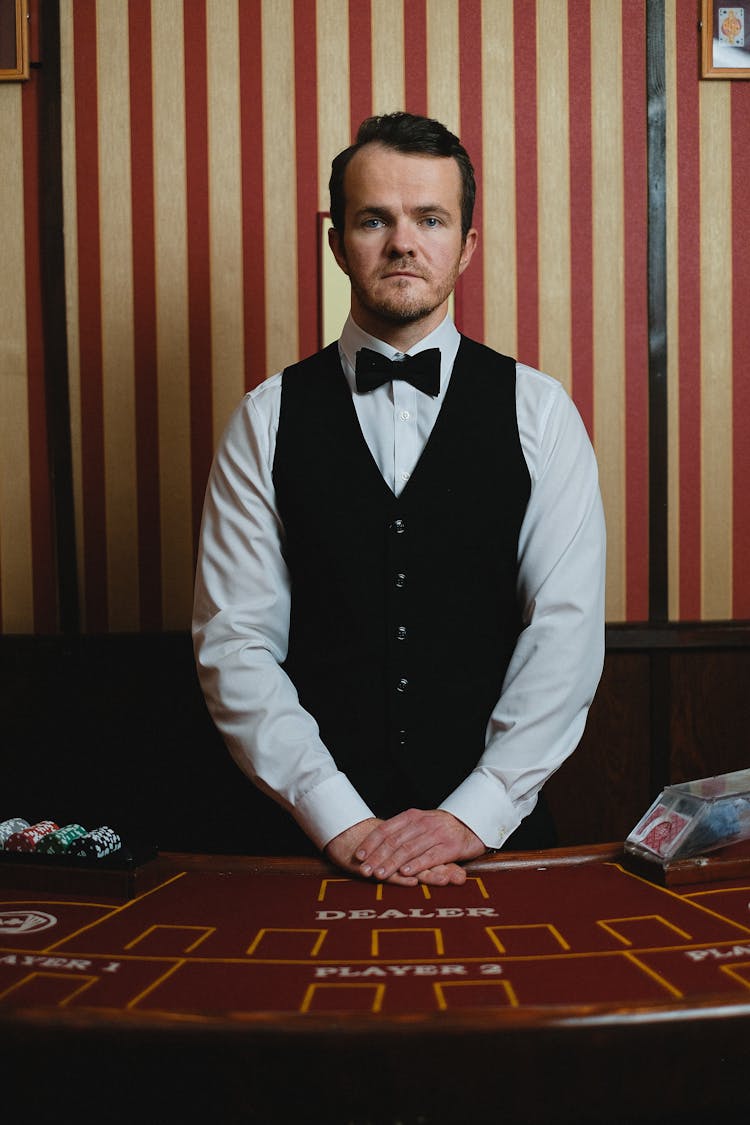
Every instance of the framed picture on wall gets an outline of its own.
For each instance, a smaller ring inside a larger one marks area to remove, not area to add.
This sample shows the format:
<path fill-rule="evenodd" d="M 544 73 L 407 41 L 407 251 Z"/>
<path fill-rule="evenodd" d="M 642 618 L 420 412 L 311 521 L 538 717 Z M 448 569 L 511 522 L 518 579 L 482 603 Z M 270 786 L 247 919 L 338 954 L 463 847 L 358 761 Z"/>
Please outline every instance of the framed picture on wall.
<path fill-rule="evenodd" d="M 29 75 L 28 26 L 28 0 L 0 0 L 0 81 L 16 81 L 28 79 Z"/>
<path fill-rule="evenodd" d="M 701 46 L 702 50 L 702 78 L 739 78 L 750 79 L 750 0 L 737 4 L 718 3 L 714 0 L 702 0 Z"/>

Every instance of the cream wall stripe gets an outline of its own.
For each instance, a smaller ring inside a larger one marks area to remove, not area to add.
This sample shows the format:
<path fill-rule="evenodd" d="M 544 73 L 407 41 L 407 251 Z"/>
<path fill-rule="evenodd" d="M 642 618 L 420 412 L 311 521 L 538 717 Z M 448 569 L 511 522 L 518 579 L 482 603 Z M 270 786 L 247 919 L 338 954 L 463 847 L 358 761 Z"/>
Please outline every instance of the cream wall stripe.
<path fill-rule="evenodd" d="M 193 579 L 192 562 L 192 512 L 190 488 L 190 417 L 185 105 L 185 72 L 182 0 L 161 0 L 152 7 L 152 26 L 156 309 L 161 515 L 163 628 L 180 630 L 190 618 Z"/>
<path fill-rule="evenodd" d="M 327 212 L 329 207 L 328 183 L 332 158 L 350 144 L 350 79 L 348 33 L 348 0 L 317 0 L 316 13 L 316 55 L 318 98 L 318 168 L 319 188 L 318 211 Z"/>
<path fill-rule="evenodd" d="M 538 187 L 539 211 L 538 244 L 539 292 L 539 351 L 541 368 L 560 380 L 570 393 L 572 387 L 570 239 L 570 174 L 568 92 L 568 0 L 538 0 L 537 25 Z"/>
<path fill-rule="evenodd" d="M 102 346 L 103 403 L 109 628 L 113 631 L 138 629 L 139 620 L 137 488 L 133 330 L 132 232 L 130 137 L 130 102 L 127 6 L 98 1 L 97 6 L 97 48 L 100 202 Z"/>
<path fill-rule="evenodd" d="M 460 136 L 459 38 L 458 0 L 426 0 L 427 48 L 427 81 L 428 115 L 437 119 Z"/>
<path fill-rule="evenodd" d="M 208 147 L 212 350 L 214 440 L 218 439 L 228 419 L 244 392 L 244 363 L 242 225 L 242 189 L 241 184 L 239 74 L 239 36 L 237 0 L 207 0 Z"/>
<path fill-rule="evenodd" d="M 512 356 L 517 354 L 516 194 L 514 108 L 513 0 L 493 0 L 482 5 L 482 20 L 483 150 L 483 229 L 479 232 L 484 244 L 485 340 L 488 345 Z"/>
<path fill-rule="evenodd" d="M 80 363 L 80 329 L 78 287 L 78 240 L 74 62 L 73 35 L 73 0 L 61 0 L 60 11 L 62 173 L 63 194 L 65 280 L 72 463 L 76 545 L 79 585 L 82 591 L 85 571 L 83 547 L 83 510 L 82 487 Z M 82 624 L 85 624 L 85 604 L 81 598 Z"/>
<path fill-rule="evenodd" d="M 34 632 L 32 573 L 31 508 L 28 425 L 24 223 L 24 193 L 22 160 L 8 158 L 23 151 L 21 83 L 0 85 L 0 150 L 3 154 L 3 169 L 0 178 L 0 244 L 3 249 L 2 270 L 5 278 L 15 283 L 0 286 L 0 582 L 2 586 L 2 618 L 4 632 Z"/>
<path fill-rule="evenodd" d="M 403 0 L 376 0 L 371 9 L 372 43 L 372 100 L 374 113 L 387 113 L 403 109 L 405 104 L 404 35 Z"/>
<path fill-rule="evenodd" d="M 667 214 L 666 232 L 667 236 L 667 340 L 676 342 L 679 338 L 679 299 L 677 221 L 678 208 L 677 173 L 678 165 L 677 142 L 677 110 L 676 101 L 677 69 L 675 44 L 676 0 L 666 0 L 665 25 L 667 132 L 666 186 Z M 679 472 L 679 375 L 678 350 L 676 345 L 668 348 L 667 359 L 668 461 L 668 549 L 669 618 L 675 621 L 679 616 L 679 581 L 680 577 L 679 538 L 680 507 Z"/>
<path fill-rule="evenodd" d="M 607 614 L 609 620 L 624 620 L 626 611 L 625 588 L 625 560 L 624 335 L 624 296 L 623 251 L 624 239 L 621 8 L 619 0 L 598 0 L 591 8 L 592 76 L 593 271 L 594 430 L 597 449 L 601 451 L 601 481 L 608 528 Z"/>
<path fill-rule="evenodd" d="M 730 618 L 732 610 L 732 336 L 732 233 L 737 220 L 732 211 L 731 164 L 726 155 L 731 152 L 730 82 L 701 82 L 700 94 L 701 242 L 701 449 L 703 477 L 702 484 L 702 615 L 705 619 Z"/>
<path fill-rule="evenodd" d="M 293 9 L 291 0 L 262 0 L 264 173 L 267 355 L 270 374 L 298 358 L 296 176 L 295 130 L 289 124 L 294 105 Z"/>

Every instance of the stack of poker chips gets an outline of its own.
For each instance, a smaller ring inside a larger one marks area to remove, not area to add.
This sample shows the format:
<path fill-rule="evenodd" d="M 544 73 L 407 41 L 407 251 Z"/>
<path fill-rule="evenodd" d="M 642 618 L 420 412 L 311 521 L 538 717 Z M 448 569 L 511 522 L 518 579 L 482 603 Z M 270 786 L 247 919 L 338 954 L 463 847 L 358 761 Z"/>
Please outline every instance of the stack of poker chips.
<path fill-rule="evenodd" d="M 111 854 L 122 846 L 119 835 L 111 828 L 107 826 L 101 826 L 75 839 L 68 854 L 75 856 L 99 859 Z"/>
<path fill-rule="evenodd" d="M 21 818 L 12 818 L 0 823 L 0 849 L 5 850 L 8 839 L 13 835 L 30 827 L 29 822 Z"/>
<path fill-rule="evenodd" d="M 60 828 L 55 822 L 47 820 L 31 824 L 21 818 L 13 818 L 0 823 L 0 850 L 7 852 L 18 852 L 92 859 L 101 859 L 118 850 L 123 845 L 119 836 L 111 827 L 102 826 L 87 832 L 80 824 L 72 823 Z"/>
<path fill-rule="evenodd" d="M 63 854 L 69 852 L 73 843 L 78 839 L 86 834 L 86 830 L 80 824 L 72 823 L 47 833 L 42 837 L 36 847 L 37 851 L 47 854 Z"/>
<path fill-rule="evenodd" d="M 31 852 L 35 851 L 45 836 L 57 830 L 58 826 L 54 821 L 44 820 L 31 825 L 25 823 L 23 827 L 9 835 L 4 844 L 4 851 Z"/>

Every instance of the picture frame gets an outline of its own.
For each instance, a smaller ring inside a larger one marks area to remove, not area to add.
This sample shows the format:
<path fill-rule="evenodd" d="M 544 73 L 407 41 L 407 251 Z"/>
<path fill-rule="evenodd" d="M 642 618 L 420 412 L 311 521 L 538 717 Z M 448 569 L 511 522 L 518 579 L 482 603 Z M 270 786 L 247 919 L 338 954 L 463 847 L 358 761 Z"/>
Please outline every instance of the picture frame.
<path fill-rule="evenodd" d="M 750 79 L 750 0 L 734 4 L 712 0 L 702 0 L 701 25 L 701 76 L 706 79 Z"/>
<path fill-rule="evenodd" d="M 28 0 L 0 0 L 0 81 L 23 81 L 29 78 Z"/>

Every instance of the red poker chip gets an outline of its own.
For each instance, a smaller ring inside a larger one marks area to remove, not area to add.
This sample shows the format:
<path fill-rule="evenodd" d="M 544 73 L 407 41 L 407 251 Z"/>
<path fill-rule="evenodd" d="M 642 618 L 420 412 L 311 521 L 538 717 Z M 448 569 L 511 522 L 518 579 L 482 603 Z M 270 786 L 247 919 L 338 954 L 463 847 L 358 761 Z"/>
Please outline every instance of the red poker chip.
<path fill-rule="evenodd" d="M 5 843 L 5 851 L 13 851 L 30 852 L 35 850 L 36 846 L 43 837 L 52 832 L 57 830 L 59 826 L 55 822 L 47 820 L 38 822 L 10 836 Z"/>

